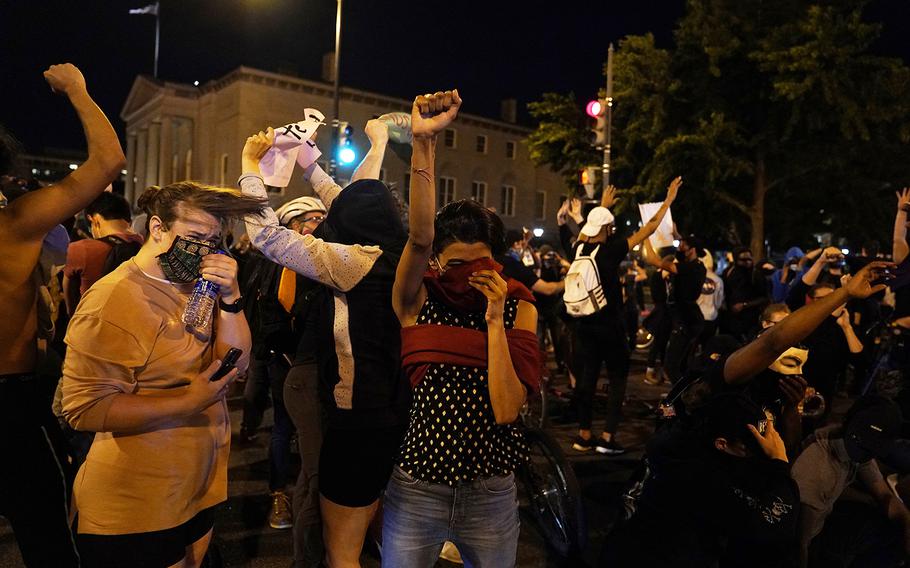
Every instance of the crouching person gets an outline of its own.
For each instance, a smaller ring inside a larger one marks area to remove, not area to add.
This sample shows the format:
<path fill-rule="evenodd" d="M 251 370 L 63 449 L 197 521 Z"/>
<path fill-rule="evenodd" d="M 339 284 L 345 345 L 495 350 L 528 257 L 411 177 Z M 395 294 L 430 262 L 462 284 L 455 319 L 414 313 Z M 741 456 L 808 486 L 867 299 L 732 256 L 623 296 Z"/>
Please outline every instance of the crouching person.
<path fill-rule="evenodd" d="M 73 487 L 78 518 L 77 541 L 84 567 L 199 567 L 210 541 L 216 505 L 226 500 L 230 425 L 224 394 L 232 379 L 246 368 L 251 344 L 250 332 L 243 314 L 235 260 L 220 250 L 225 222 L 263 209 L 260 200 L 241 196 L 238 191 L 206 187 L 191 181 L 146 189 L 138 204 L 148 216 L 149 235 L 139 254 L 97 282 L 83 297 L 68 328 L 63 384 L 63 413 L 74 429 L 98 432 Z M 218 286 L 219 298 L 210 320 L 189 329 L 183 322 L 183 314 L 199 276 Z M 244 350 L 234 370 L 215 380 L 221 361 L 232 346 Z"/>

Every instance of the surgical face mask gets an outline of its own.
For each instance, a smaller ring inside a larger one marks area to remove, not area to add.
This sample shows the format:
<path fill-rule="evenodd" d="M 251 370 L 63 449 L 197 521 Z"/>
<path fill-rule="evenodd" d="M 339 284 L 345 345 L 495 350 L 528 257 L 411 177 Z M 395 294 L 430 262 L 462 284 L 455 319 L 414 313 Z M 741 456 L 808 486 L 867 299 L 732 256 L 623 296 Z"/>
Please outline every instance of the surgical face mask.
<path fill-rule="evenodd" d="M 177 236 L 167 252 L 158 255 L 159 264 L 168 280 L 175 283 L 189 283 L 195 281 L 200 276 L 200 265 L 203 257 L 212 254 L 224 254 L 215 241 L 203 241 Z"/>

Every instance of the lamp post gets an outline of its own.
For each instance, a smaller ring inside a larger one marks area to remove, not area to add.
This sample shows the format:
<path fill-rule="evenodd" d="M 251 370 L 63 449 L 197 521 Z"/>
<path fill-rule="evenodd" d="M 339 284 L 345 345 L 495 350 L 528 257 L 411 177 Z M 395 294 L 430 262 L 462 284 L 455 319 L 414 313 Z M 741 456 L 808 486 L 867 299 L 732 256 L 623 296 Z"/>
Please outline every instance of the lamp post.
<path fill-rule="evenodd" d="M 333 80 L 334 78 L 333 91 L 333 109 L 332 132 L 332 145 L 330 153 L 329 175 L 334 178 L 337 170 L 337 157 L 339 137 L 340 105 L 340 57 L 342 14 L 342 8 L 343 0 L 337 0 L 337 4 L 335 28 L 335 42 Z"/>

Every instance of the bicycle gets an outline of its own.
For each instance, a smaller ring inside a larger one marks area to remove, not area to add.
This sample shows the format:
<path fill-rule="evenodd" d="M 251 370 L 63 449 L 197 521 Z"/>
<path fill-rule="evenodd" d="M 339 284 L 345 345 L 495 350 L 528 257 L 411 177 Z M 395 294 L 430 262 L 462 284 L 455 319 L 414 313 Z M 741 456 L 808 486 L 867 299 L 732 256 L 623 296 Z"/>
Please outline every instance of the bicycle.
<path fill-rule="evenodd" d="M 529 458 L 516 473 L 522 484 L 530 509 L 531 515 L 551 549 L 565 559 L 579 553 L 585 548 L 587 538 L 586 517 L 579 485 L 572 466 L 568 462 L 559 444 L 541 425 L 546 419 L 546 394 L 550 380 L 545 377 L 541 383 L 541 395 L 525 404 L 518 423 L 524 434 L 529 450 Z M 535 411 L 535 399 L 543 410 Z"/>

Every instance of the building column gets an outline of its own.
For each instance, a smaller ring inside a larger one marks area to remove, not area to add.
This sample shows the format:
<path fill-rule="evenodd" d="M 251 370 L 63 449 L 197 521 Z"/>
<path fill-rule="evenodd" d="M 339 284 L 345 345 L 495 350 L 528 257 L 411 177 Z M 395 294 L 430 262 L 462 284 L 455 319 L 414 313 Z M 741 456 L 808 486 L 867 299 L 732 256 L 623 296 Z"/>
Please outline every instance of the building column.
<path fill-rule="evenodd" d="M 158 185 L 165 185 L 174 181 L 171 175 L 173 151 L 172 150 L 172 120 L 166 116 L 160 126 L 160 138 L 157 181 L 158 179 Z"/>
<path fill-rule="evenodd" d="M 136 165 L 136 154 L 137 136 L 133 133 L 128 133 L 127 138 L 127 172 L 125 184 L 125 196 L 131 207 L 135 207 L 135 187 Z"/>
<path fill-rule="evenodd" d="M 159 185 L 158 168 L 160 157 L 160 146 L 161 122 L 154 122 L 149 125 L 146 157 L 146 185 Z"/>
<path fill-rule="evenodd" d="M 145 129 L 139 131 L 136 146 L 136 154 L 134 175 L 135 177 L 135 186 L 137 189 L 137 194 L 141 195 L 148 186 L 146 175 L 147 152 L 148 142 L 148 131 Z"/>

